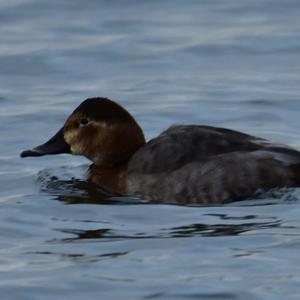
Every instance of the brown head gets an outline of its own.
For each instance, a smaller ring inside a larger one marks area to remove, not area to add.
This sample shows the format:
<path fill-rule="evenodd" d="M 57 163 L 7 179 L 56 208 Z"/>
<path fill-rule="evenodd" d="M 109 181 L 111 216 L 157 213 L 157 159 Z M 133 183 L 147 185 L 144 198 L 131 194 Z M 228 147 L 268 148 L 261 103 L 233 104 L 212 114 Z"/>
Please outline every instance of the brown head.
<path fill-rule="evenodd" d="M 40 156 L 48 154 L 70 153 L 79 155 L 83 155 L 90 159 L 96 166 L 110 167 L 127 162 L 134 153 L 146 142 L 142 131 L 140 127 L 128 111 L 116 103 L 106 98 L 89 98 L 81 103 L 68 118 L 62 128 L 46 143 L 31 150 L 27 150 L 21 153 L 21 157 L 34 156 Z"/>

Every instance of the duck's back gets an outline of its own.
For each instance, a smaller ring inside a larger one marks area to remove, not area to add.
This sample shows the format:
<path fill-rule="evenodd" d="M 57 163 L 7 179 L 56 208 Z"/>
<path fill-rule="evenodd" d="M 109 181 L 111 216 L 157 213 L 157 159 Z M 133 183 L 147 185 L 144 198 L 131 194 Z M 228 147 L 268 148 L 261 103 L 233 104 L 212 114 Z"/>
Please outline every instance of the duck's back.
<path fill-rule="evenodd" d="M 269 189 L 273 187 L 292 186 L 299 186 L 300 162 L 300 153 L 289 147 L 271 143 L 266 140 L 239 132 L 226 129 L 207 126 L 187 125 L 183 126 L 173 126 L 138 150 L 131 159 L 129 163 L 127 184 L 129 194 L 140 194 L 149 199 L 156 200 L 208 203 L 224 202 L 249 196 L 259 189 Z"/>

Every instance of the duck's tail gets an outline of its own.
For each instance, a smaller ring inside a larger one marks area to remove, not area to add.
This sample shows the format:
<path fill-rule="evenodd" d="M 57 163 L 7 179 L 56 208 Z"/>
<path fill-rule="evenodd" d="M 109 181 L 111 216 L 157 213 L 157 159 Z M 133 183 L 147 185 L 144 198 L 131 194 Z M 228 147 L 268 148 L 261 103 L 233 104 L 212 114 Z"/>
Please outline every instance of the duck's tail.
<path fill-rule="evenodd" d="M 290 169 L 292 173 L 293 185 L 293 186 L 297 187 L 300 186 L 300 163 L 296 164 L 294 164 L 290 166 Z"/>

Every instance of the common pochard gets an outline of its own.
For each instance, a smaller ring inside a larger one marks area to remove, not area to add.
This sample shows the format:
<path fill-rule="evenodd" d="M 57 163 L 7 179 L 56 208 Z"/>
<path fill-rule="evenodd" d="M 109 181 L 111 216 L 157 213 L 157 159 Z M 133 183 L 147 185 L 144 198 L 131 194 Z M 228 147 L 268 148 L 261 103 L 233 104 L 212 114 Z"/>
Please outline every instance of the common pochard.
<path fill-rule="evenodd" d="M 88 171 L 88 180 L 104 189 L 120 195 L 138 195 L 145 199 L 162 202 L 193 203 L 222 203 L 245 199 L 253 195 L 257 190 L 266 190 L 276 187 L 293 187 L 300 186 L 300 152 L 288 146 L 272 143 L 266 140 L 233 130 L 201 125 L 186 125 L 172 126 L 155 138 L 146 142 L 142 129 L 129 112 L 117 103 L 106 98 L 88 98 L 80 104 L 67 119 L 63 127 L 46 143 L 21 153 L 21 157 L 38 156 L 49 154 L 69 153 L 85 156 L 93 162 Z"/>

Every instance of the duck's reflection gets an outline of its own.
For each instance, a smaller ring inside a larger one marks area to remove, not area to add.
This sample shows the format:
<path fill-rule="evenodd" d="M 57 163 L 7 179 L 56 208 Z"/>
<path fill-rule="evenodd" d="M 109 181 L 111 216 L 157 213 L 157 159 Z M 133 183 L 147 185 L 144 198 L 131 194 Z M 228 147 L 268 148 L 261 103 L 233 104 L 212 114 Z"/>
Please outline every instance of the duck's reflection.
<path fill-rule="evenodd" d="M 70 236 L 64 238 L 51 240 L 51 242 L 69 242 L 83 240 L 100 240 L 104 239 L 107 240 L 138 239 L 149 239 L 172 238 L 179 238 L 203 236 L 204 237 L 227 236 L 235 236 L 254 230 L 271 229 L 281 227 L 281 222 L 278 220 L 268 222 L 256 222 L 236 224 L 210 224 L 197 223 L 171 228 L 164 228 L 155 233 L 139 232 L 124 232 L 106 228 L 102 228 L 90 230 L 84 230 L 65 228 L 55 230 Z"/>
<path fill-rule="evenodd" d="M 44 251 L 29 251 L 31 252 L 26 252 L 27 255 L 45 255 L 58 256 L 62 258 L 63 259 L 68 259 L 73 261 L 74 262 L 89 262 L 89 263 L 93 262 L 97 262 L 101 260 L 108 259 L 113 259 L 118 257 L 127 255 L 129 252 L 126 251 L 122 252 L 112 252 L 104 253 L 93 255 L 89 255 L 82 253 L 66 253 L 62 252 Z"/>
<path fill-rule="evenodd" d="M 229 236 L 238 235 L 249 231 L 261 229 L 274 228 L 278 227 L 281 225 L 280 221 L 276 221 L 272 222 L 255 222 L 251 223 L 231 224 L 214 224 L 210 225 L 204 224 L 191 224 L 186 226 L 176 227 L 171 229 L 170 233 L 172 237 L 190 237 L 199 235 L 204 236 Z"/>

